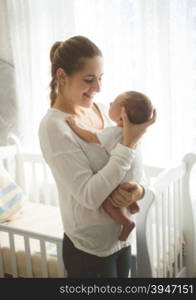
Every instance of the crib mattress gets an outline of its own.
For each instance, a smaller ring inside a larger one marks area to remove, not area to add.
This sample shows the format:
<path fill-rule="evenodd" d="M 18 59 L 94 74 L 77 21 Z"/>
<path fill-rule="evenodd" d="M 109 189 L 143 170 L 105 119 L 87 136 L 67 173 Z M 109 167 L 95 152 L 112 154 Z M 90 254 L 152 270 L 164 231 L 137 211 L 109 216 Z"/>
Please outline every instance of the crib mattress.
<path fill-rule="evenodd" d="M 61 221 L 60 213 L 58 208 L 52 206 L 34 203 L 26 203 L 21 212 L 10 220 L 7 224 L 8 226 L 10 225 L 16 228 L 23 229 L 35 232 L 39 234 L 45 234 L 54 236 L 62 239 L 63 235 L 63 227 Z M 24 248 L 24 239 L 18 235 L 14 235 L 15 245 L 15 249 L 17 265 L 18 275 L 20 277 L 26 277 L 26 258 Z M 42 277 L 41 257 L 40 252 L 40 244 L 38 240 L 34 239 L 30 239 L 31 260 L 32 264 L 32 269 L 33 277 Z M 3 260 L 4 268 L 4 273 L 12 275 L 11 254 L 9 243 L 8 233 L 4 232 L 0 232 L 1 252 Z M 49 277 L 58 277 L 57 261 L 56 254 L 56 245 L 48 242 L 46 244 L 47 260 L 47 264 Z"/>

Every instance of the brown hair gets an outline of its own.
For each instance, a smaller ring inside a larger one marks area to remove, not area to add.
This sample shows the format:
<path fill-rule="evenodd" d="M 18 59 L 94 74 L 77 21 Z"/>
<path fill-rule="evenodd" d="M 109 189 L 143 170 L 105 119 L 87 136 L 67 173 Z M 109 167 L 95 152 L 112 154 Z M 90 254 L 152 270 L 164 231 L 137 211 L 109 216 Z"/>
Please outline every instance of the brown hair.
<path fill-rule="evenodd" d="M 130 122 L 137 124 L 142 123 L 147 121 L 151 118 L 153 110 L 153 106 L 149 98 L 145 95 L 139 92 L 133 91 L 129 91 L 124 94 L 126 94 L 126 98 L 124 103 L 123 104 L 125 107 L 127 113 L 128 119 L 129 117 Z"/>
<path fill-rule="evenodd" d="M 75 36 L 63 42 L 55 42 L 52 47 L 50 51 L 51 69 L 51 73 L 52 79 L 50 83 L 51 93 L 50 91 L 51 106 L 53 105 L 57 96 L 57 87 L 56 72 L 58 68 L 62 68 L 67 75 L 71 75 L 76 72 L 82 69 L 85 63 L 85 58 L 92 58 L 96 56 L 102 56 L 102 52 L 92 41 L 85 37 L 81 36 Z"/>

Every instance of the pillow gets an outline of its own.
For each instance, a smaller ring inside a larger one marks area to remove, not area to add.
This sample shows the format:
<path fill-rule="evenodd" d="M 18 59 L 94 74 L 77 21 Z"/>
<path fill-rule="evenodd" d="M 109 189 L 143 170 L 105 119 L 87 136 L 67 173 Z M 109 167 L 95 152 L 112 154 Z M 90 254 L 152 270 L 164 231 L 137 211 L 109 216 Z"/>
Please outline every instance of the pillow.
<path fill-rule="evenodd" d="M 26 199 L 26 197 L 23 191 L 22 190 L 14 181 L 10 176 L 6 170 L 1 166 L 0 167 L 0 223 L 2 223 L 9 220 L 10 216 L 11 217 L 18 212 L 21 208 L 23 204 Z"/>

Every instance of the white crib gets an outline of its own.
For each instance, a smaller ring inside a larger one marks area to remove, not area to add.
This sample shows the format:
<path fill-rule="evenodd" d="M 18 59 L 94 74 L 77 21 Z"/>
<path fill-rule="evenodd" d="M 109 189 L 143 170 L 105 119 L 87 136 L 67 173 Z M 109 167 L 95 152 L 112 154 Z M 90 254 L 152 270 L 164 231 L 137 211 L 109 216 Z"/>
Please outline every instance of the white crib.
<path fill-rule="evenodd" d="M 13 217 L 10 222 L 4 224 L 0 224 L 0 277 L 66 277 L 66 272 L 64 269 L 62 258 L 62 246 L 63 228 L 60 219 L 60 213 L 57 204 L 57 193 L 55 184 L 52 180 L 51 174 L 49 169 L 46 165 L 41 155 L 19 153 L 16 146 L 8 146 L 4 147 L 0 147 L 0 162 L 9 172 L 15 180 L 23 189 L 27 195 L 28 199 L 20 213 Z"/>
<path fill-rule="evenodd" d="M 135 247 L 132 258 L 132 277 L 195 277 L 196 273 L 195 257 L 196 249 L 196 234 L 189 190 L 190 175 L 191 169 L 196 159 L 196 155 L 192 153 L 186 155 L 178 165 L 165 170 L 152 167 L 146 167 L 146 172 L 151 185 L 144 198 L 140 203 L 140 211 L 136 218 Z M 56 187 L 49 169 L 40 155 L 19 153 L 15 145 L 14 146 L 0 147 L 0 161 L 28 195 L 29 202 L 25 205 L 21 215 L 7 224 L 0 224 L 0 277 L 10 276 L 17 277 L 66 277 L 66 273 L 63 267 L 62 256 L 62 243 L 63 229 L 60 221 Z"/>
<path fill-rule="evenodd" d="M 181 162 L 165 170 L 161 170 L 149 168 L 149 173 L 153 174 L 152 183 L 145 198 L 141 203 L 141 212 L 137 214 L 136 239 L 137 250 L 136 255 L 136 277 L 195 277 L 196 273 L 196 231 L 194 215 L 190 190 L 191 169 L 196 161 L 196 154 L 190 153 L 185 155 Z"/>

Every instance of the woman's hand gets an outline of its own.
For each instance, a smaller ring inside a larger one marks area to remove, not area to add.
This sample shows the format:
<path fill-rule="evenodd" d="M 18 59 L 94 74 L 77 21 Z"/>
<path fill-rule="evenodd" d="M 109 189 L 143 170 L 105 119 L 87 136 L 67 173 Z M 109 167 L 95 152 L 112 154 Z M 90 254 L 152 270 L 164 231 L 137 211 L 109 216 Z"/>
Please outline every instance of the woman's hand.
<path fill-rule="evenodd" d="M 123 120 L 123 137 L 122 144 L 126 146 L 131 148 L 135 148 L 136 145 L 139 140 L 145 132 L 147 128 L 148 127 L 153 124 L 156 120 L 156 111 L 154 108 L 152 117 L 149 121 L 139 124 L 134 124 L 130 122 L 127 116 L 127 114 L 124 107 L 122 107 L 121 115 Z"/>
<path fill-rule="evenodd" d="M 118 188 L 111 193 L 109 197 L 112 203 L 115 207 L 127 207 L 129 206 L 138 200 L 142 199 L 144 195 L 145 192 L 144 187 L 139 184 L 135 182 L 129 181 L 131 182 L 127 182 L 120 184 Z"/>

